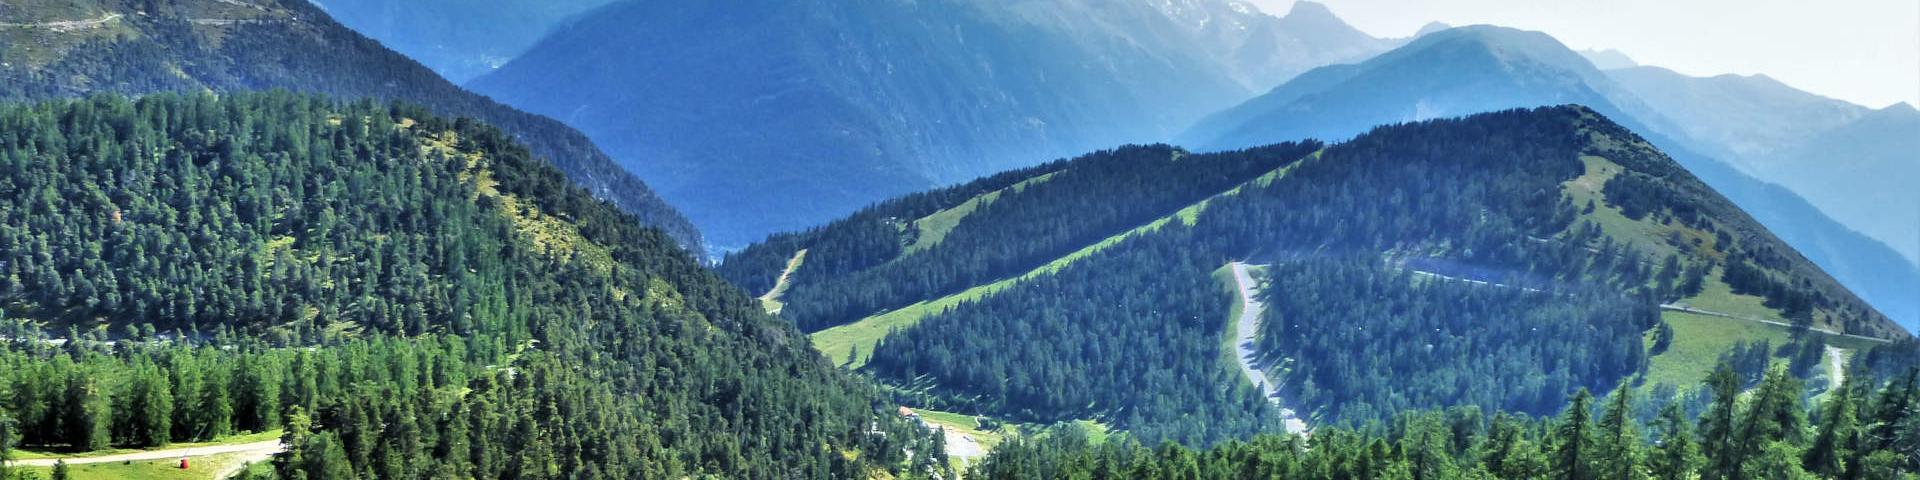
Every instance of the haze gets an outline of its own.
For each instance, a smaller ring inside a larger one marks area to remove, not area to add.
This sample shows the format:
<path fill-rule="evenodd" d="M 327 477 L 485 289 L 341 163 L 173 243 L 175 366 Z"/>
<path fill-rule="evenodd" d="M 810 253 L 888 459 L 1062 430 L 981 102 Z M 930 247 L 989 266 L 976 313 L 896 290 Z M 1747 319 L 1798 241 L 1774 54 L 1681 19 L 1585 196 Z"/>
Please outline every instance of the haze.
<path fill-rule="evenodd" d="M 1764 74 L 1804 90 L 1876 108 L 1903 101 L 1920 105 L 1920 3 L 1912 0 L 1844 0 L 1829 2 L 1790 0 L 1702 0 L 1679 2 L 1664 0 L 1556 0 L 1529 2 L 1498 0 L 1322 0 L 1342 18 L 1375 36 L 1405 37 L 1432 20 L 1454 25 L 1493 24 L 1543 31 L 1578 49 L 1618 49 L 1642 64 L 1657 65 L 1692 75 Z M 1294 0 L 1248 0 L 1269 13 L 1285 14 Z"/>

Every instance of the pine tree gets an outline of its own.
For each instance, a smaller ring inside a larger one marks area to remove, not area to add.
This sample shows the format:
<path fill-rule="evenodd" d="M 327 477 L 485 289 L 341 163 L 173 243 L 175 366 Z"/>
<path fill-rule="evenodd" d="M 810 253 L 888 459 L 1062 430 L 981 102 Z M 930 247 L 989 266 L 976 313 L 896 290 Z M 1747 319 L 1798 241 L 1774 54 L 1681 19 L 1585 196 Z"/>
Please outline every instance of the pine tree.
<path fill-rule="evenodd" d="M 133 440 L 142 446 L 151 447 L 163 446 L 169 443 L 172 431 L 173 397 L 167 380 L 154 369 L 150 369 L 137 374 L 131 408 L 138 418 L 134 419 L 135 431 Z"/>
<path fill-rule="evenodd" d="M 1811 472 L 1826 478 L 1840 478 L 1847 473 L 1847 459 L 1854 455 L 1849 449 L 1857 433 L 1856 407 L 1849 388 L 1844 386 L 1831 392 L 1830 397 L 1821 412 L 1821 427 L 1802 458 L 1802 465 Z"/>
<path fill-rule="evenodd" d="M 51 480 L 70 480 L 71 476 L 68 464 L 62 460 L 57 460 L 51 470 Z"/>
<path fill-rule="evenodd" d="M 69 379 L 66 404 L 68 411 L 65 419 L 66 437 L 72 448 L 77 451 L 89 451 L 105 449 L 111 446 L 113 413 L 109 396 L 92 377 L 76 371 Z"/>
<path fill-rule="evenodd" d="M 11 475 L 8 465 L 11 460 L 12 449 L 17 440 L 16 423 L 7 413 L 4 408 L 0 408 L 0 479 L 10 479 Z"/>
<path fill-rule="evenodd" d="M 1662 409 L 1658 422 L 1661 435 L 1655 453 L 1649 460 L 1653 478 L 1661 480 L 1685 480 L 1693 478 L 1702 460 L 1688 421 L 1679 403 L 1670 403 Z"/>
<path fill-rule="evenodd" d="M 1708 464 L 1702 472 L 1702 477 L 1709 480 L 1742 478 L 1740 474 L 1740 466 L 1743 461 L 1739 444 L 1734 432 L 1740 386 L 1740 381 L 1729 362 L 1722 361 L 1708 377 L 1705 384 L 1712 397 L 1711 403 L 1700 421 L 1701 447 Z"/>
<path fill-rule="evenodd" d="M 1634 422 L 1631 416 L 1632 391 L 1630 387 L 1623 386 L 1615 389 L 1598 425 L 1598 451 L 1596 470 L 1600 478 L 1611 480 L 1631 480 L 1644 477 L 1640 447 L 1641 439 L 1634 427 Z"/>
<path fill-rule="evenodd" d="M 1583 387 L 1573 395 L 1555 430 L 1556 440 L 1552 457 L 1552 469 L 1556 478 L 1568 480 L 1591 480 L 1597 478 L 1593 469 L 1594 455 L 1593 426 L 1590 419 L 1592 395 Z"/>

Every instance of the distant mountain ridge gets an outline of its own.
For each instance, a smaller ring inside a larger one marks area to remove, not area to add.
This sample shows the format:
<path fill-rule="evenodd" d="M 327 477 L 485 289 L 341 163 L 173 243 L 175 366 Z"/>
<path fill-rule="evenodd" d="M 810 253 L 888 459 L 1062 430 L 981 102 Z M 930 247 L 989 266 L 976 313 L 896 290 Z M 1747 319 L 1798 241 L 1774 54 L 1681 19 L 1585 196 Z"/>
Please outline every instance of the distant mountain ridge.
<path fill-rule="evenodd" d="M 811 226 L 887 197 L 1116 144 L 1165 140 L 1203 114 L 1226 107 L 1314 65 L 1358 59 L 1392 46 L 1350 28 L 1319 6 L 1305 2 L 1285 18 L 1266 15 L 1245 4 L 1230 1 L 1104 2 L 1073 0 L 918 1 L 866 0 L 835 2 L 808 0 L 730 5 L 632 1 L 610 4 L 561 27 L 516 60 L 468 84 L 480 92 L 579 127 L 685 211 L 722 247 L 739 247 L 773 232 Z"/>
<path fill-rule="evenodd" d="M 341 23 L 427 66 L 454 83 L 462 83 L 489 72 L 511 60 L 538 41 L 554 26 L 576 15 L 615 0 L 490 0 L 482 2 L 467 0 L 311 0 Z"/>
<path fill-rule="evenodd" d="M 137 94 L 171 91 L 232 91 L 280 88 L 352 98 L 396 99 L 421 104 L 443 115 L 473 117 L 507 130 L 594 194 L 670 234 L 697 255 L 704 243 L 696 228 L 637 178 L 619 167 L 583 134 L 554 120 L 516 110 L 455 86 L 422 66 L 332 21 L 325 12 L 302 0 L 186 0 L 163 2 L 112 0 L 81 4 L 48 0 L 31 0 L 0 5 L 0 17 L 21 25 L 0 27 L 8 41 L 0 45 L 0 99 L 35 99 L 77 96 L 98 92 Z"/>
<path fill-rule="evenodd" d="M 1913 107 L 1903 103 L 1876 110 L 1800 91 L 1764 75 L 1747 76 L 1725 75 L 1704 78 L 1690 77 L 1652 66 L 1610 71 L 1609 75 L 1675 120 L 1683 132 L 1706 153 L 1725 160 L 1749 175 L 1789 188 L 1846 226 L 1890 245 L 1910 262 L 1920 266 L 1920 218 L 1889 213 L 1893 207 L 1920 208 L 1920 192 L 1900 180 L 1920 176 L 1920 162 L 1913 161 L 1920 133 Z"/>
<path fill-rule="evenodd" d="M 1913 297 L 1910 286 L 1920 284 L 1920 269 L 1887 246 L 1836 222 L 1789 190 L 1761 182 L 1718 159 L 1712 152 L 1726 151 L 1692 133 L 1705 128 L 1689 116 L 1680 122 L 1663 114 L 1675 105 L 1666 98 L 1642 99 L 1630 85 L 1641 85 L 1633 81 L 1621 82 L 1544 33 L 1477 25 L 1432 33 L 1359 64 L 1319 68 L 1248 102 L 1210 116 L 1181 136 L 1179 143 L 1203 150 L 1236 148 L 1302 137 L 1339 139 L 1363 132 L 1371 125 L 1546 104 L 1575 103 L 1587 105 L 1640 133 L 1729 198 L 1885 313 L 1910 326 L 1920 326 L 1920 300 Z M 1715 119 L 1731 132 L 1752 128 L 1726 119 Z M 1626 75 L 1658 70 L 1628 69 Z"/>

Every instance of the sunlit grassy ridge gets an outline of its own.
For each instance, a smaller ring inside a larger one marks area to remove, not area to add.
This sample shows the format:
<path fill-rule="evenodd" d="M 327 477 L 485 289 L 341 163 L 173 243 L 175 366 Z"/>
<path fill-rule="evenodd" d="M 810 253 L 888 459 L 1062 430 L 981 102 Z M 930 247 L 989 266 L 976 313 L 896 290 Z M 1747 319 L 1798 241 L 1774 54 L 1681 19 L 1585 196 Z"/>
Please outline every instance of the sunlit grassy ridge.
<path fill-rule="evenodd" d="M 1118 244 L 1130 237 L 1151 233 L 1176 220 L 1191 226 L 1212 200 L 1225 196 L 1237 195 L 1246 184 L 1266 185 L 1279 178 L 1300 162 L 1295 162 L 1185 207 L 1132 229 L 1108 237 L 1044 264 L 1020 275 L 969 288 L 957 293 L 917 303 L 816 332 L 811 335 L 813 345 L 837 364 L 845 364 L 856 367 L 864 365 L 871 354 L 874 345 L 892 331 L 909 327 L 930 316 L 966 302 L 978 300 L 1012 287 L 1025 280 L 1057 272 L 1078 261 Z M 1320 157 L 1317 151 L 1309 160 Z"/>

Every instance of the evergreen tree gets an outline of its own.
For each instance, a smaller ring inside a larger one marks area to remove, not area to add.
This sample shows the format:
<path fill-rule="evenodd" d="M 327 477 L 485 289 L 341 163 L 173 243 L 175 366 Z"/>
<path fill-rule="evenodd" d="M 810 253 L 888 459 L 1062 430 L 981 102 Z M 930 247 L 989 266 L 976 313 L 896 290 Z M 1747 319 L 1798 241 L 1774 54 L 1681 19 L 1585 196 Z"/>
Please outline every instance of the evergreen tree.
<path fill-rule="evenodd" d="M 1583 388 L 1574 394 L 1555 428 L 1555 441 L 1552 459 L 1552 470 L 1555 477 L 1568 480 L 1592 480 L 1597 478 L 1595 470 L 1594 427 L 1590 419 L 1592 395 Z"/>
<path fill-rule="evenodd" d="M 1657 423 L 1660 433 L 1659 440 L 1654 454 L 1649 460 L 1652 477 L 1659 480 L 1688 480 L 1694 478 L 1702 460 L 1690 426 L 1680 403 L 1674 402 L 1663 408 Z"/>
<path fill-rule="evenodd" d="M 1597 478 L 1612 480 L 1635 480 L 1645 477 L 1641 448 L 1642 439 L 1634 426 L 1631 409 L 1633 400 L 1631 388 L 1621 387 L 1613 392 L 1598 425 L 1596 468 Z"/>
<path fill-rule="evenodd" d="M 1707 462 L 1701 477 L 1710 480 L 1743 478 L 1739 471 L 1744 460 L 1742 453 L 1742 444 L 1735 431 L 1741 382 L 1730 364 L 1723 360 L 1704 382 L 1712 401 L 1700 419 L 1701 449 Z"/>
<path fill-rule="evenodd" d="M 1850 387 L 1844 385 L 1830 393 L 1827 401 L 1820 413 L 1821 423 L 1817 433 L 1802 458 L 1802 465 L 1810 472 L 1825 478 L 1843 478 L 1847 473 L 1847 460 L 1855 455 L 1850 449 L 1857 443 L 1857 417 L 1855 403 Z"/>

